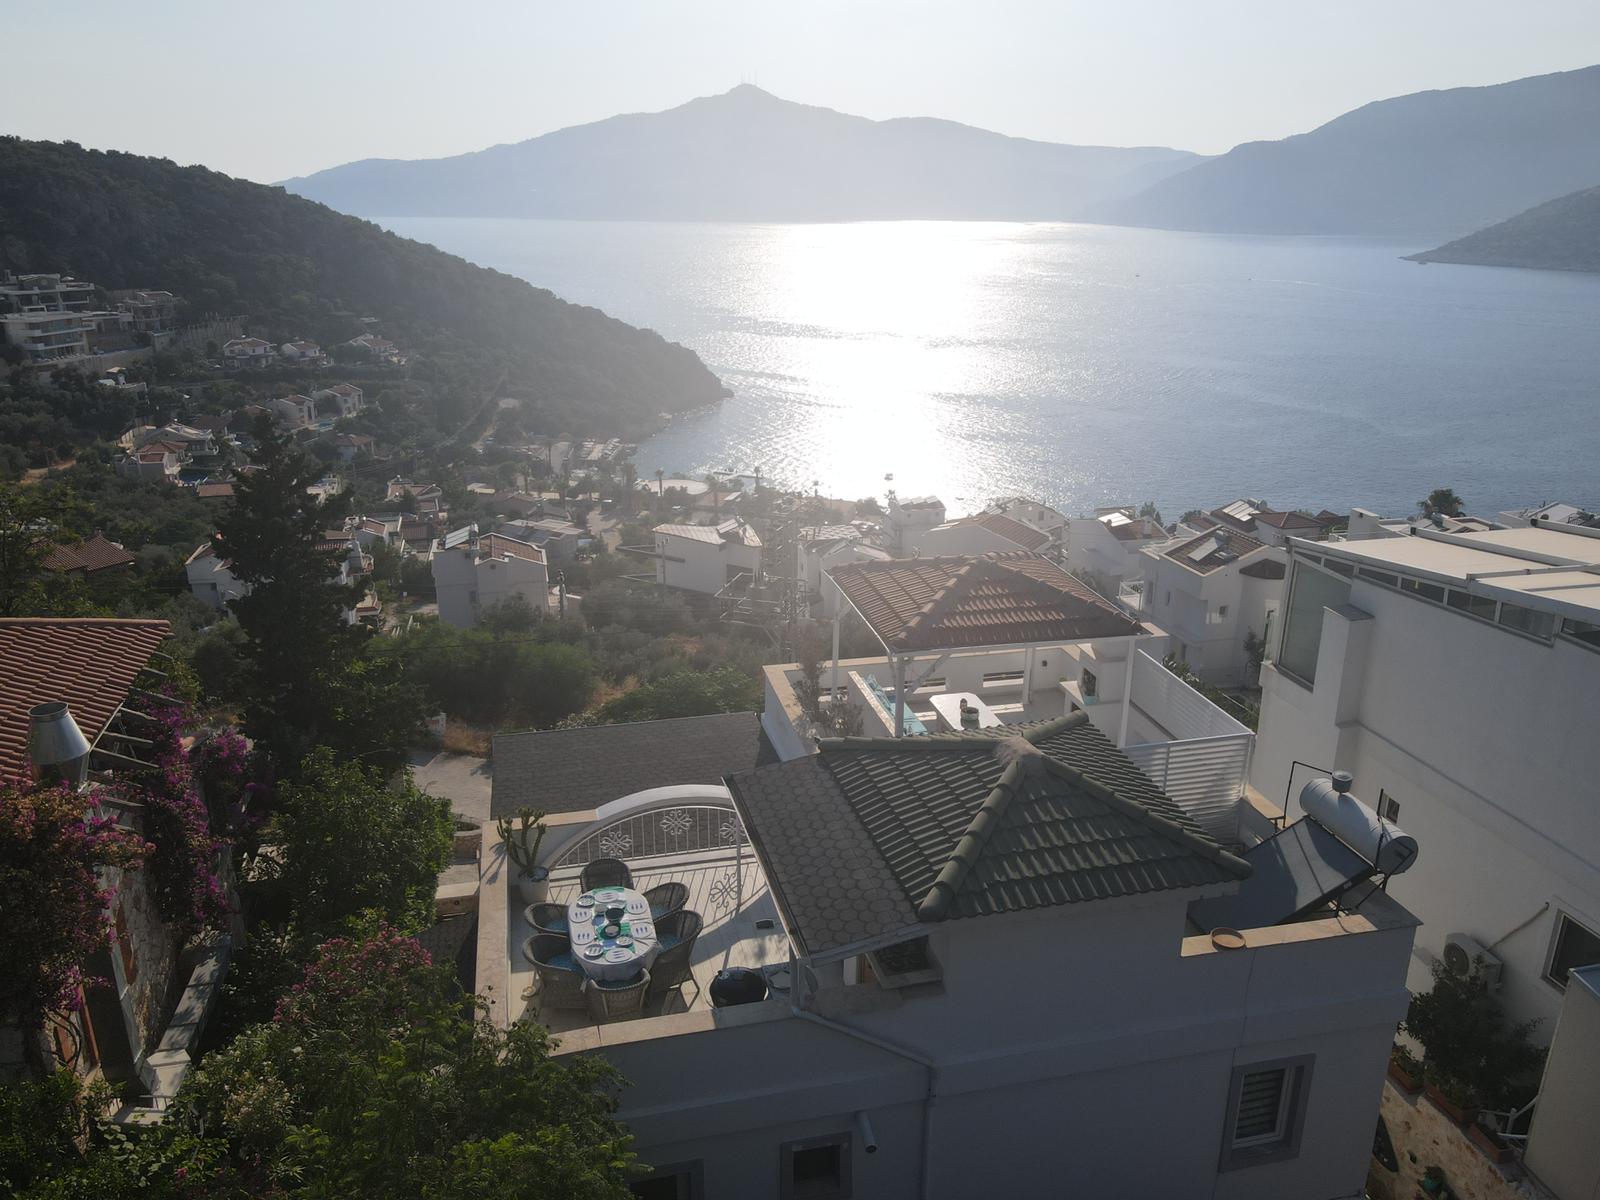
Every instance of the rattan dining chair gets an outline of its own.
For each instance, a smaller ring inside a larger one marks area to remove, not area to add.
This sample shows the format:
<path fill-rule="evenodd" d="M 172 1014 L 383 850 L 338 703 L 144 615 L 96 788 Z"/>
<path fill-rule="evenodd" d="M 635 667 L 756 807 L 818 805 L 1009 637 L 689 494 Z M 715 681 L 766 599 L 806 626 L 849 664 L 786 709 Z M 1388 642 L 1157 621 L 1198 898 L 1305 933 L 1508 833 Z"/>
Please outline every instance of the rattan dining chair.
<path fill-rule="evenodd" d="M 571 945 L 566 937 L 552 934 L 536 933 L 525 940 L 522 947 L 523 956 L 534 967 L 538 981 L 536 996 L 539 1014 L 547 1006 L 564 1009 L 584 1009 L 583 985 L 586 979 L 571 952 Z"/>
<path fill-rule="evenodd" d="M 599 858 L 591 861 L 583 869 L 581 876 L 581 886 L 583 891 L 590 891 L 597 887 L 612 886 L 632 887 L 631 872 L 625 863 L 615 858 Z"/>
<path fill-rule="evenodd" d="M 649 904 L 653 921 L 659 922 L 667 916 L 683 909 L 689 896 L 689 890 L 686 884 L 678 881 L 670 881 L 655 886 L 642 893 Z"/>
<path fill-rule="evenodd" d="M 597 1024 L 638 1016 L 643 1013 L 647 993 L 653 976 L 650 971 L 642 971 L 632 980 L 614 982 L 590 979 L 585 980 L 582 990 L 589 1014 Z"/>
<path fill-rule="evenodd" d="M 657 940 L 662 947 L 651 967 L 652 982 L 647 1000 L 652 1007 L 665 1001 L 668 993 L 693 980 L 692 958 L 696 941 L 703 927 L 702 915 L 692 910 L 682 909 L 656 922 Z"/>
<path fill-rule="evenodd" d="M 528 906 L 525 910 L 525 918 L 536 933 L 543 933 L 557 935 L 564 938 L 569 936 L 570 931 L 566 906 L 553 903 L 539 903 Z"/>

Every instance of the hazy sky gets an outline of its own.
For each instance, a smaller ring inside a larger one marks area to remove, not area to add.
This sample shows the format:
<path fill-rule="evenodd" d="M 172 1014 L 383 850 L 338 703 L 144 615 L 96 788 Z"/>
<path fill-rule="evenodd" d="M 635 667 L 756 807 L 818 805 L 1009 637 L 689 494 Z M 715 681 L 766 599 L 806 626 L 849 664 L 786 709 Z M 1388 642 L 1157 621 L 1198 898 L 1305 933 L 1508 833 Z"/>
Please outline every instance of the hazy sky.
<path fill-rule="evenodd" d="M 0 1 L 9 64 L 38 85 L 13 89 L 0 114 L 2 132 L 161 155 L 268 182 L 365 157 L 434 157 L 516 140 L 622 112 L 656 110 L 750 80 L 783 97 L 874 117 L 938 115 L 1016 135 L 1084 144 L 1169 145 L 1208 153 L 1306 130 L 1366 101 L 1423 89 L 1491 83 L 1600 62 L 1600 4 L 1592 0 L 1334 0 L 784 0 L 466 0 L 415 2 L 164 0 L 152 5 L 105 0 Z"/>

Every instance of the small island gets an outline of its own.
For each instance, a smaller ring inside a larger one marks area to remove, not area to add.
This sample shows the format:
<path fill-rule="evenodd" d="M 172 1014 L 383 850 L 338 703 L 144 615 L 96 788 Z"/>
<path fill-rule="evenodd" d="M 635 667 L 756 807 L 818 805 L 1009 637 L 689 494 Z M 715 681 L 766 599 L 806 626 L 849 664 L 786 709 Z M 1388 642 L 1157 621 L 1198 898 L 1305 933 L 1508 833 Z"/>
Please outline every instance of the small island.
<path fill-rule="evenodd" d="M 1412 261 L 1515 267 L 1600 273 L 1600 186 L 1577 191 L 1539 205 L 1510 218 L 1439 247 L 1408 257 Z"/>

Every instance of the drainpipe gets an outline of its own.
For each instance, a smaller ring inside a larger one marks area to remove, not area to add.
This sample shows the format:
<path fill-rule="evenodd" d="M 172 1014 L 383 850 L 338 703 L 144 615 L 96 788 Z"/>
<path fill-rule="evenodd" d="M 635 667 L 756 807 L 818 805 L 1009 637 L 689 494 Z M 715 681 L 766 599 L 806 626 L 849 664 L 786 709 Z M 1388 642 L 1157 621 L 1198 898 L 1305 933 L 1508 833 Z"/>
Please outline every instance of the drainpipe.
<path fill-rule="evenodd" d="M 833 619 L 832 636 L 832 667 L 831 690 L 833 699 L 837 700 L 839 693 L 840 648 L 840 621 L 842 610 L 836 607 Z"/>
<path fill-rule="evenodd" d="M 922 1150 L 919 1172 L 918 1196 L 927 1200 L 932 1176 L 932 1112 L 937 1094 L 938 1068 L 934 1062 L 916 1053 L 878 1036 L 801 1008 L 798 1001 L 791 998 L 791 1015 L 872 1046 L 923 1067 L 927 1073 L 927 1086 L 923 1103 L 921 1136 Z M 795 961 L 791 958 L 791 980 L 798 980 L 799 976 L 793 969 Z"/>

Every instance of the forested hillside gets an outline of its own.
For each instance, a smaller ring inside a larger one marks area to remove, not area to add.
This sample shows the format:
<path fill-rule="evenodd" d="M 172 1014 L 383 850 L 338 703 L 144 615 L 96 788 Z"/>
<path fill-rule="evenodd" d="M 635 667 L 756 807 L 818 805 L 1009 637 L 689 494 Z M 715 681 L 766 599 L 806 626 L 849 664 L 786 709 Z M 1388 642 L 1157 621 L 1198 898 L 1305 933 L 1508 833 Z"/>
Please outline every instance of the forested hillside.
<path fill-rule="evenodd" d="M 418 370 L 444 372 L 466 390 L 505 371 L 508 391 L 528 398 L 531 415 L 552 428 L 605 432 L 642 430 L 659 414 L 705 404 L 725 392 L 693 352 L 590 308 L 566 303 L 551 293 L 283 191 L 170 161 L 54 143 L 0 137 L 0 269 L 72 273 L 107 288 L 150 287 L 170 290 L 187 301 L 189 314 L 244 314 L 274 340 L 302 336 L 333 345 L 362 331 L 358 317 L 377 317 L 384 335 L 419 354 Z"/>
<path fill-rule="evenodd" d="M 1589 272 L 1600 272 L 1600 185 L 1562 196 L 1435 249 L 1411 256 L 1414 261 L 1503 266 Z"/>

